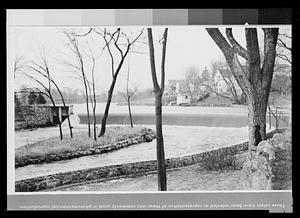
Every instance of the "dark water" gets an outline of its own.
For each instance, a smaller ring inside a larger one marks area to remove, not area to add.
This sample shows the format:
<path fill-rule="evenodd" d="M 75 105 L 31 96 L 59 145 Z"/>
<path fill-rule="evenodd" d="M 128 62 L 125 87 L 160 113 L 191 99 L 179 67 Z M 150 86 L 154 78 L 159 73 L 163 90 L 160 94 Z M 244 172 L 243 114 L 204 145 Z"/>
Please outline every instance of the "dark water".
<path fill-rule="evenodd" d="M 219 127 L 242 127 L 248 125 L 248 121 L 247 116 L 243 115 L 237 115 L 215 114 L 214 115 L 208 114 L 163 114 L 163 125 L 169 125 L 192 126 L 196 126 Z M 151 114 L 148 114 L 133 114 L 132 116 L 134 124 L 141 125 L 155 125 L 155 115 Z M 129 118 L 127 114 L 110 114 L 107 120 L 107 124 L 129 124 Z M 87 124 L 87 114 L 79 114 L 80 124 Z M 286 127 L 287 125 L 288 117 L 282 117 L 282 120 L 280 122 L 279 127 Z M 96 118 L 97 124 L 100 124 L 102 119 L 102 115 L 97 113 Z M 271 125 L 275 127 L 275 120 L 273 117 L 271 120 Z M 267 116 L 267 122 L 270 120 Z"/>

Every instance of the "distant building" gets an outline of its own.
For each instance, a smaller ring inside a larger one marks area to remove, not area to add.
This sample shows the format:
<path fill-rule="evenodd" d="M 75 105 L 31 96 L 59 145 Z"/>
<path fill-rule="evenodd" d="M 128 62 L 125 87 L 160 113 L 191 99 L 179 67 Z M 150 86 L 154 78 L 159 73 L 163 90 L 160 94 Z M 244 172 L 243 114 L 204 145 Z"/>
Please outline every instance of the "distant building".
<path fill-rule="evenodd" d="M 235 79 L 231 72 L 230 72 L 228 68 L 224 68 L 222 69 L 218 69 L 213 78 L 214 82 L 216 85 L 216 91 L 221 94 L 230 94 L 231 83 L 231 81 L 234 86 L 236 90 L 238 95 L 242 94 L 242 91 Z M 246 70 L 245 66 L 244 69 L 245 70 Z"/>
<path fill-rule="evenodd" d="M 176 95 L 176 104 L 179 105 L 186 104 L 190 104 L 191 102 L 191 96 L 187 90 L 186 88 L 185 81 L 183 80 L 170 80 L 169 79 L 168 84 L 166 91 L 167 94 L 172 95 L 170 94 Z"/>
<path fill-rule="evenodd" d="M 185 92 L 180 92 L 182 93 L 178 93 L 176 96 L 176 102 L 177 100 L 176 104 L 179 105 L 190 104 L 191 102 L 191 95 L 190 97 L 189 93 Z"/>

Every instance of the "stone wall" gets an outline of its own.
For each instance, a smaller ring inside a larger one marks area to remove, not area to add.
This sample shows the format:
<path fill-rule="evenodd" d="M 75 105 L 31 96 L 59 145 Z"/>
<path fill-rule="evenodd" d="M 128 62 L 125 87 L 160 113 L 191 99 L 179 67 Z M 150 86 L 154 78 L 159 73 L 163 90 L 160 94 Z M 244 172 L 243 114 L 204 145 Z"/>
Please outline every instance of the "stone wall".
<path fill-rule="evenodd" d="M 39 177 L 18 181 L 16 182 L 15 187 L 15 192 L 39 191 L 76 183 L 82 183 L 87 181 L 96 180 L 107 179 L 113 177 L 118 177 L 126 175 L 130 175 L 140 173 L 144 173 L 158 170 L 157 169 L 157 164 L 156 160 L 149 160 L 151 161 L 146 161 L 101 167 L 75 171 L 50 175 Z M 245 143 L 239 144 L 234 146 L 220 149 L 187 156 L 182 157 L 170 158 L 166 160 L 166 168 L 168 169 L 181 167 L 191 165 L 197 163 L 204 162 L 212 156 L 224 156 L 224 154 L 231 155 L 247 149 L 249 143 Z"/>
<path fill-rule="evenodd" d="M 114 165 L 87 169 L 55 174 L 33 178 L 24 180 L 16 181 L 15 186 L 15 191 L 18 192 L 41 191 L 56 188 L 62 186 L 66 186 L 74 184 L 78 184 L 83 183 L 89 181 L 100 181 L 105 180 L 111 178 L 118 178 L 118 177 L 131 175 L 149 172 L 153 172 L 157 170 L 157 164 L 156 160 L 151 160 L 149 161 L 137 162 L 118 165 Z M 212 157 L 216 160 L 224 160 L 225 157 L 235 155 L 241 152 L 248 150 L 248 142 L 244 142 L 236 145 L 215 150 L 209 151 L 187 156 L 182 157 L 170 158 L 165 161 L 167 169 L 176 168 L 182 167 L 199 163 L 203 163 L 208 162 Z M 267 135 L 271 136 L 275 133 L 272 132 Z"/>
<path fill-rule="evenodd" d="M 20 115 L 21 117 L 22 115 L 22 122 L 18 122 L 18 124 L 15 129 L 33 128 L 45 126 L 51 126 L 52 124 L 50 118 L 50 108 L 40 107 L 34 105 L 30 106 L 29 105 L 27 106 L 22 106 L 22 111 Z"/>
<path fill-rule="evenodd" d="M 145 128 L 141 130 L 141 135 L 136 137 L 117 142 L 107 145 L 103 145 L 83 150 L 79 150 L 67 153 L 50 154 L 44 157 L 32 158 L 23 159 L 15 162 L 15 168 L 20 167 L 32 164 L 49 163 L 55 161 L 65 160 L 69 159 L 76 158 L 83 156 L 99 154 L 105 153 L 120 149 L 131 145 L 138 144 L 144 142 L 149 142 L 153 140 L 156 136 L 154 132 L 150 129 Z"/>
<path fill-rule="evenodd" d="M 247 179 L 249 189 L 254 190 L 283 190 L 291 189 L 292 173 L 292 156 L 291 133 L 289 129 L 283 133 L 277 133 L 271 138 L 267 140 L 261 141 L 257 147 L 256 151 L 250 159 L 244 163 L 243 168 L 245 175 Z"/>

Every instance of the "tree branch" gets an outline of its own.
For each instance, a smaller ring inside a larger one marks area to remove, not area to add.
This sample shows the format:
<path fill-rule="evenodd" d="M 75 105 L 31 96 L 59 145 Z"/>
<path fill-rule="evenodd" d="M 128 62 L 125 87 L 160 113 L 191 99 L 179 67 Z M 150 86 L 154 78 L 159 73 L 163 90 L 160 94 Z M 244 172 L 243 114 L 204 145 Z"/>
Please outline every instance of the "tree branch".
<path fill-rule="evenodd" d="M 160 91 L 160 88 L 158 84 L 156 73 L 155 61 L 154 52 L 155 52 L 154 50 L 153 39 L 152 30 L 151 28 L 147 28 L 148 35 L 149 47 L 150 60 L 151 72 L 152 80 L 154 87 L 155 91 Z"/>
<path fill-rule="evenodd" d="M 166 52 L 167 36 L 168 32 L 168 28 L 165 28 L 165 30 L 163 36 L 163 40 L 162 45 L 163 43 L 162 49 L 162 53 L 161 70 L 161 86 L 160 86 L 162 91 L 164 90 L 165 82 L 165 66 Z"/>
<path fill-rule="evenodd" d="M 246 49 L 241 46 L 235 39 L 233 36 L 232 32 L 232 28 L 226 28 L 226 35 L 233 48 L 235 52 L 245 59 L 248 60 L 249 56 L 248 58 L 248 53 Z"/>
<path fill-rule="evenodd" d="M 279 28 L 263 28 L 264 34 L 264 59 L 262 67 L 262 75 L 264 78 L 264 87 L 268 89 L 271 84 L 270 81 L 272 80 L 274 64 L 276 56 L 276 47 L 278 36 L 278 34 Z"/>

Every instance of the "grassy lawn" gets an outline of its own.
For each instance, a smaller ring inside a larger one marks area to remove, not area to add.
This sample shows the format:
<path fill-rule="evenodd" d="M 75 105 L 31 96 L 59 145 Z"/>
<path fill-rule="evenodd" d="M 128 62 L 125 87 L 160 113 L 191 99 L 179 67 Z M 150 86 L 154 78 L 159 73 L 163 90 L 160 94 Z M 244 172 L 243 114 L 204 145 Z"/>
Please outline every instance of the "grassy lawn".
<path fill-rule="evenodd" d="M 91 138 L 89 138 L 86 131 L 82 131 L 74 133 L 73 138 L 65 136 L 63 140 L 60 140 L 59 137 L 53 137 L 17 148 L 15 150 L 15 161 L 18 162 L 25 159 L 29 158 L 33 158 L 44 157 L 53 154 L 59 154 L 67 153 L 78 150 L 88 150 L 89 148 L 96 147 L 109 144 L 120 141 L 130 138 L 139 136 L 142 130 L 142 127 L 132 127 L 134 128 L 126 127 L 107 127 L 104 137 L 98 138 L 95 142 L 92 135 Z M 39 134 L 38 132 L 35 134 Z"/>

